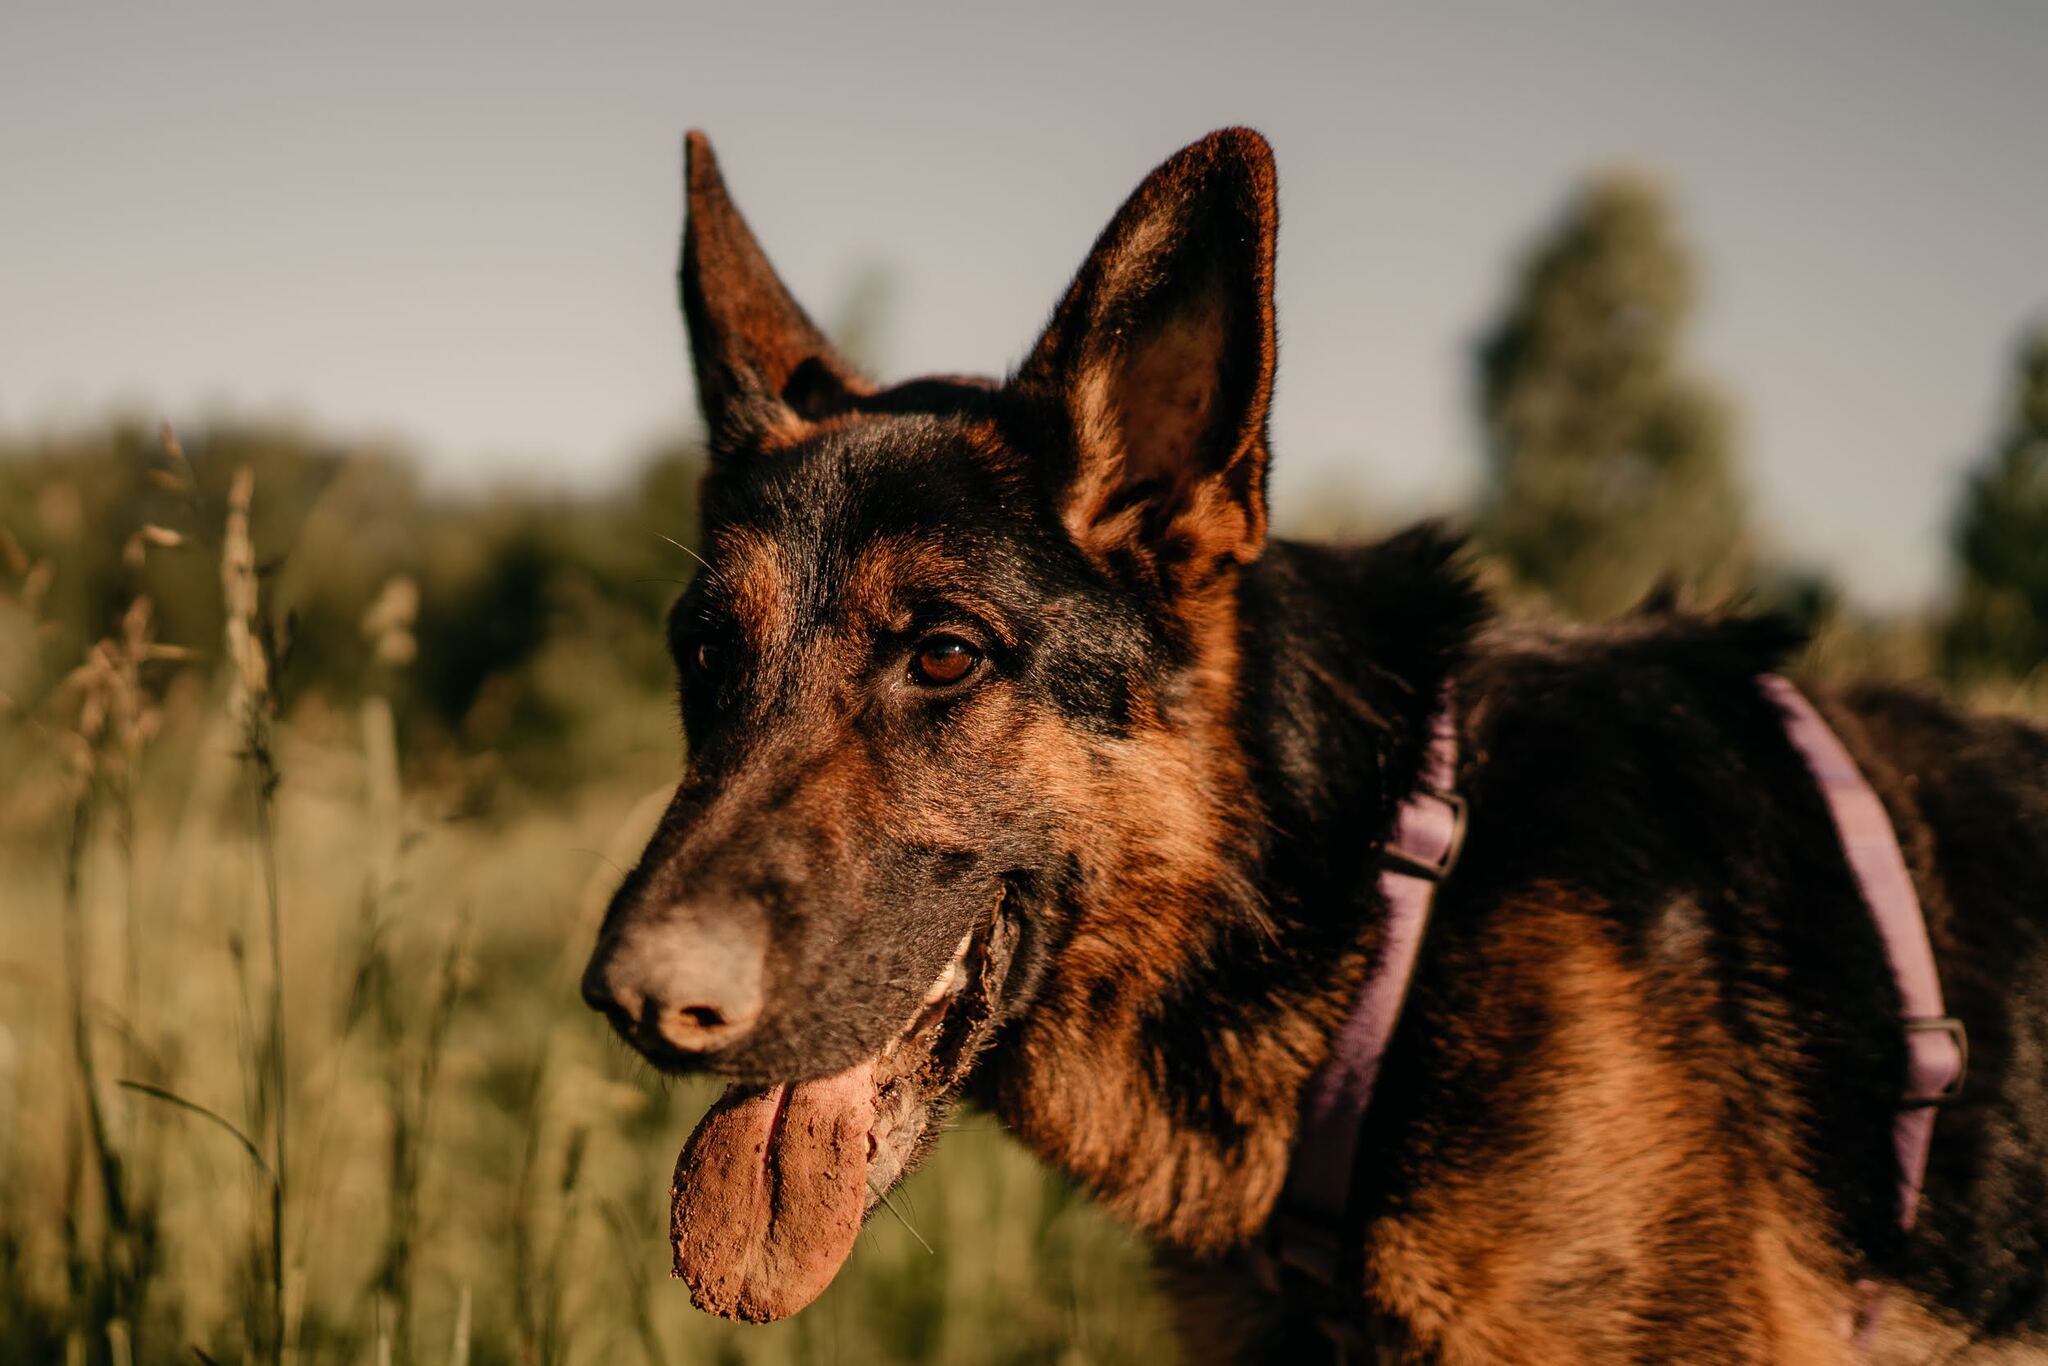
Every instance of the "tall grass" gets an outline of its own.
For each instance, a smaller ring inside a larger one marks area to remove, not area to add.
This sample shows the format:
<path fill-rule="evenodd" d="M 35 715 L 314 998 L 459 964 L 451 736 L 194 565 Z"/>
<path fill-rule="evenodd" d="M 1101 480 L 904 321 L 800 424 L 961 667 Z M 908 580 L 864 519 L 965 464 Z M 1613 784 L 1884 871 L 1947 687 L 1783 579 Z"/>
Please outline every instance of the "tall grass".
<path fill-rule="evenodd" d="M 608 893 L 658 817 L 677 769 L 674 711 L 659 650 L 659 608 L 695 566 L 663 532 L 686 522 L 698 467 L 686 452 L 657 462 L 631 500 L 604 507 L 511 502 L 461 506 L 419 498 L 401 467 L 232 431 L 185 450 L 126 431 L 43 461 L 0 458 L 0 1363 L 291 1362 L 295 1366 L 691 1363 L 1159 1361 L 1165 1351 L 1141 1251 L 979 1115 L 966 1115 L 863 1238 L 836 1287 L 791 1324 L 747 1329 L 698 1316 L 667 1276 L 666 1195 L 675 1154 L 710 1091 L 656 1082 L 577 1001 L 574 977 Z M 1938 622 L 1860 620 L 1828 613 L 1806 663 L 1824 675 L 1924 676 Z M 1976 703 L 2048 714 L 2048 670 L 1980 690 Z"/>
<path fill-rule="evenodd" d="M 837 1286 L 791 1324 L 749 1329 L 699 1316 L 667 1275 L 666 1194 L 676 1150 L 711 1092 L 654 1080 L 577 1001 L 573 979 L 611 886 L 657 817 L 677 762 L 672 705 L 659 692 L 628 686 L 600 650 L 548 652 L 549 687 L 589 703 L 585 745 L 604 758 L 560 781 L 528 786 L 488 749 L 417 772 L 406 759 L 406 675 L 438 608 L 407 580 L 388 583 L 358 626 L 363 688 L 352 700 L 293 682 L 291 532 L 264 543 L 261 478 L 232 473 L 208 496 L 174 440 L 151 466 L 178 523 L 94 530 L 123 543 L 134 589 L 82 664 L 42 683 L 29 667 L 50 640 L 39 610 L 66 563 L 0 536 L 0 1065 L 0 1362 L 546 1363 L 1158 1361 L 1160 1325 L 1138 1247 L 1034 1165 L 987 1117 L 966 1116 L 886 1216 L 871 1225 Z M 214 640 L 159 641 L 148 588 L 213 558 L 223 606 Z"/>

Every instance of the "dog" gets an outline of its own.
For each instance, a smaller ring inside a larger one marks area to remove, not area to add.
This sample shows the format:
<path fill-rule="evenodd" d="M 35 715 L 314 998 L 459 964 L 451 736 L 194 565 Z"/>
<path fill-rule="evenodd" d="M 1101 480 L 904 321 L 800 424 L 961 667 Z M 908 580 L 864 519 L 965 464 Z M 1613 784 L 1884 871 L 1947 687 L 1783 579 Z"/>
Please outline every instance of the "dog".
<path fill-rule="evenodd" d="M 1594 628 L 1516 625 L 1489 606 L 1458 536 L 1430 523 L 1365 547 L 1300 544 L 1269 535 L 1267 421 L 1274 380 L 1275 162 L 1259 134 L 1227 128 L 1162 163 L 1115 214 L 1014 374 L 876 384 L 838 353 L 790 296 L 732 203 L 706 139 L 690 134 L 680 291 L 709 441 L 699 573 L 668 619 L 690 759 L 670 807 L 606 913 L 582 991 L 656 1068 L 730 1082 L 681 1155 L 673 1201 L 676 1267 L 700 1308 L 751 1321 L 793 1314 L 829 1284 L 867 1216 L 934 1143 L 948 1105 L 973 1100 L 1154 1243 L 1192 1355 L 1226 1360 L 1518 1362 L 2030 1359 L 2048 1340 L 2048 734 L 1893 687 L 1806 691 L 1882 802 L 1923 911 L 1942 990 L 1972 1049 L 1963 1091 L 1938 1110 L 1924 1195 L 1900 1217 L 1901 988 L 1819 787 L 1761 682 L 1799 640 L 1769 619 L 1653 610 Z M 1335 1275 L 1311 1285 L 1263 1254 L 1301 1141 L 1303 1099 L 1390 948 L 1382 863 L 1440 729 L 1452 744 L 1464 847 L 1441 882 L 1362 1116 Z"/>

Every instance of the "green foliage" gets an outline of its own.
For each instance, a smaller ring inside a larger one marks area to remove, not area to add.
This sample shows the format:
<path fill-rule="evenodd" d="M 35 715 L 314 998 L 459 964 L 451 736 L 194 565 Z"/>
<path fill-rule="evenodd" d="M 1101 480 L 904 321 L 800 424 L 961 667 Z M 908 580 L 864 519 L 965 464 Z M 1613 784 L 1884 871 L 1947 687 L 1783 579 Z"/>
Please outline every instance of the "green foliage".
<path fill-rule="evenodd" d="M 1680 339 L 1691 301 L 1690 271 L 1661 193 L 1648 181 L 1614 174 L 1587 184 L 1521 268 L 1513 300 L 1479 351 L 1479 402 L 1493 478 L 1480 525 L 1512 576 L 1576 615 L 1597 616 L 1625 608 L 1662 581 L 1714 593 L 1739 580 L 1744 561 L 1743 502 L 1732 466 L 1733 428 L 1725 403 L 1679 366 Z"/>
<path fill-rule="evenodd" d="M 1967 480 L 1952 540 L 1960 566 L 1960 584 L 1944 643 L 1950 671 L 1961 679 L 2024 678 L 2048 662 L 2048 323 L 2021 340 L 2002 426 L 1982 464 Z"/>
<path fill-rule="evenodd" d="M 672 676 L 657 623 L 696 566 L 684 548 L 695 532 L 699 450 L 683 443 L 651 453 L 636 481 L 614 494 L 590 496 L 503 490 L 465 496 L 425 491 L 404 456 L 388 449 L 351 449 L 288 429 L 225 423 L 185 434 L 191 487 L 173 487 L 156 432 L 128 423 L 40 441 L 0 442 L 0 536 L 12 537 L 15 557 L 50 568 L 33 639 L 0 631 L 0 692 L 27 706 L 56 683 L 140 592 L 152 599 L 161 637 L 212 653 L 222 638 L 222 604 L 213 546 L 228 480 L 238 467 L 250 466 L 260 490 L 251 530 L 266 593 L 287 619 L 283 702 L 287 710 L 343 707 L 390 681 L 404 745 L 413 761 L 441 771 L 484 756 L 517 778 L 540 781 L 605 757 L 589 751 L 585 723 L 598 699 L 620 691 L 665 695 Z M 410 666 L 394 673 L 363 645 L 364 616 L 394 578 L 411 582 L 421 603 Z M 138 538 L 144 526 L 160 533 L 155 543 Z"/>

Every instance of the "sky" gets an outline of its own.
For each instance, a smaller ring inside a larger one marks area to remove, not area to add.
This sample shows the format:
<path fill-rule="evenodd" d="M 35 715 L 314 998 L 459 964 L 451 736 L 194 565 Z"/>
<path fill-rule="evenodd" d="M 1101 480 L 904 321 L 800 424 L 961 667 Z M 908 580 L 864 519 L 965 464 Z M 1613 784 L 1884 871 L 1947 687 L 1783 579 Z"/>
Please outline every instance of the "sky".
<path fill-rule="evenodd" d="M 1741 412 L 1744 468 L 1767 540 L 1786 559 L 1834 572 L 1866 606 L 1907 607 L 1940 594 L 1956 482 L 1989 438 L 2018 332 L 2048 309 L 2048 4 L 1403 4 L 1021 4 L 406 4 L 12 3 L 0 9 L 0 428 L 17 434 L 87 422 L 111 408 L 188 422 L 219 412 L 285 417 L 414 448 L 436 479 L 604 482 L 695 417 L 673 286 L 682 130 L 708 129 L 735 197 L 787 281 L 818 317 L 839 314 L 863 277 L 888 281 L 880 347 L 888 377 L 933 370 L 1001 373 L 1021 356 L 1101 225 L 1148 168 L 1211 127 L 1246 122 L 1274 141 L 1282 180 L 1274 495 L 1281 516 L 1342 488 L 1387 518 L 1455 507 L 1482 477 L 1471 399 L 1471 348 L 1501 304 L 1516 260 L 1586 172 L 1618 164 L 1657 172 L 1671 190 L 1702 281 L 1690 359 Z"/>

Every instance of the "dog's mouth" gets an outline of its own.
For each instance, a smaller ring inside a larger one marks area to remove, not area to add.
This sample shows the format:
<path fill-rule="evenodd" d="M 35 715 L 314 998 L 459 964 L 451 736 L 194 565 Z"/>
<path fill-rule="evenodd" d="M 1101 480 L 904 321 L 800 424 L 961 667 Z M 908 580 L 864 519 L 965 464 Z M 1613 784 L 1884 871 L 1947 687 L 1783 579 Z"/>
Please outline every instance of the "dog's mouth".
<path fill-rule="evenodd" d="M 993 1033 L 1020 928 L 1000 895 L 992 908 L 965 936 L 908 1023 L 881 1051 L 832 1076 L 763 1087 L 731 1086 L 700 1122 L 679 1155 L 670 1198 L 675 1275 L 685 1282 L 698 1309 L 754 1323 L 782 1319 L 809 1304 L 838 1273 L 865 1219 L 933 1144 L 948 1103 Z"/>

